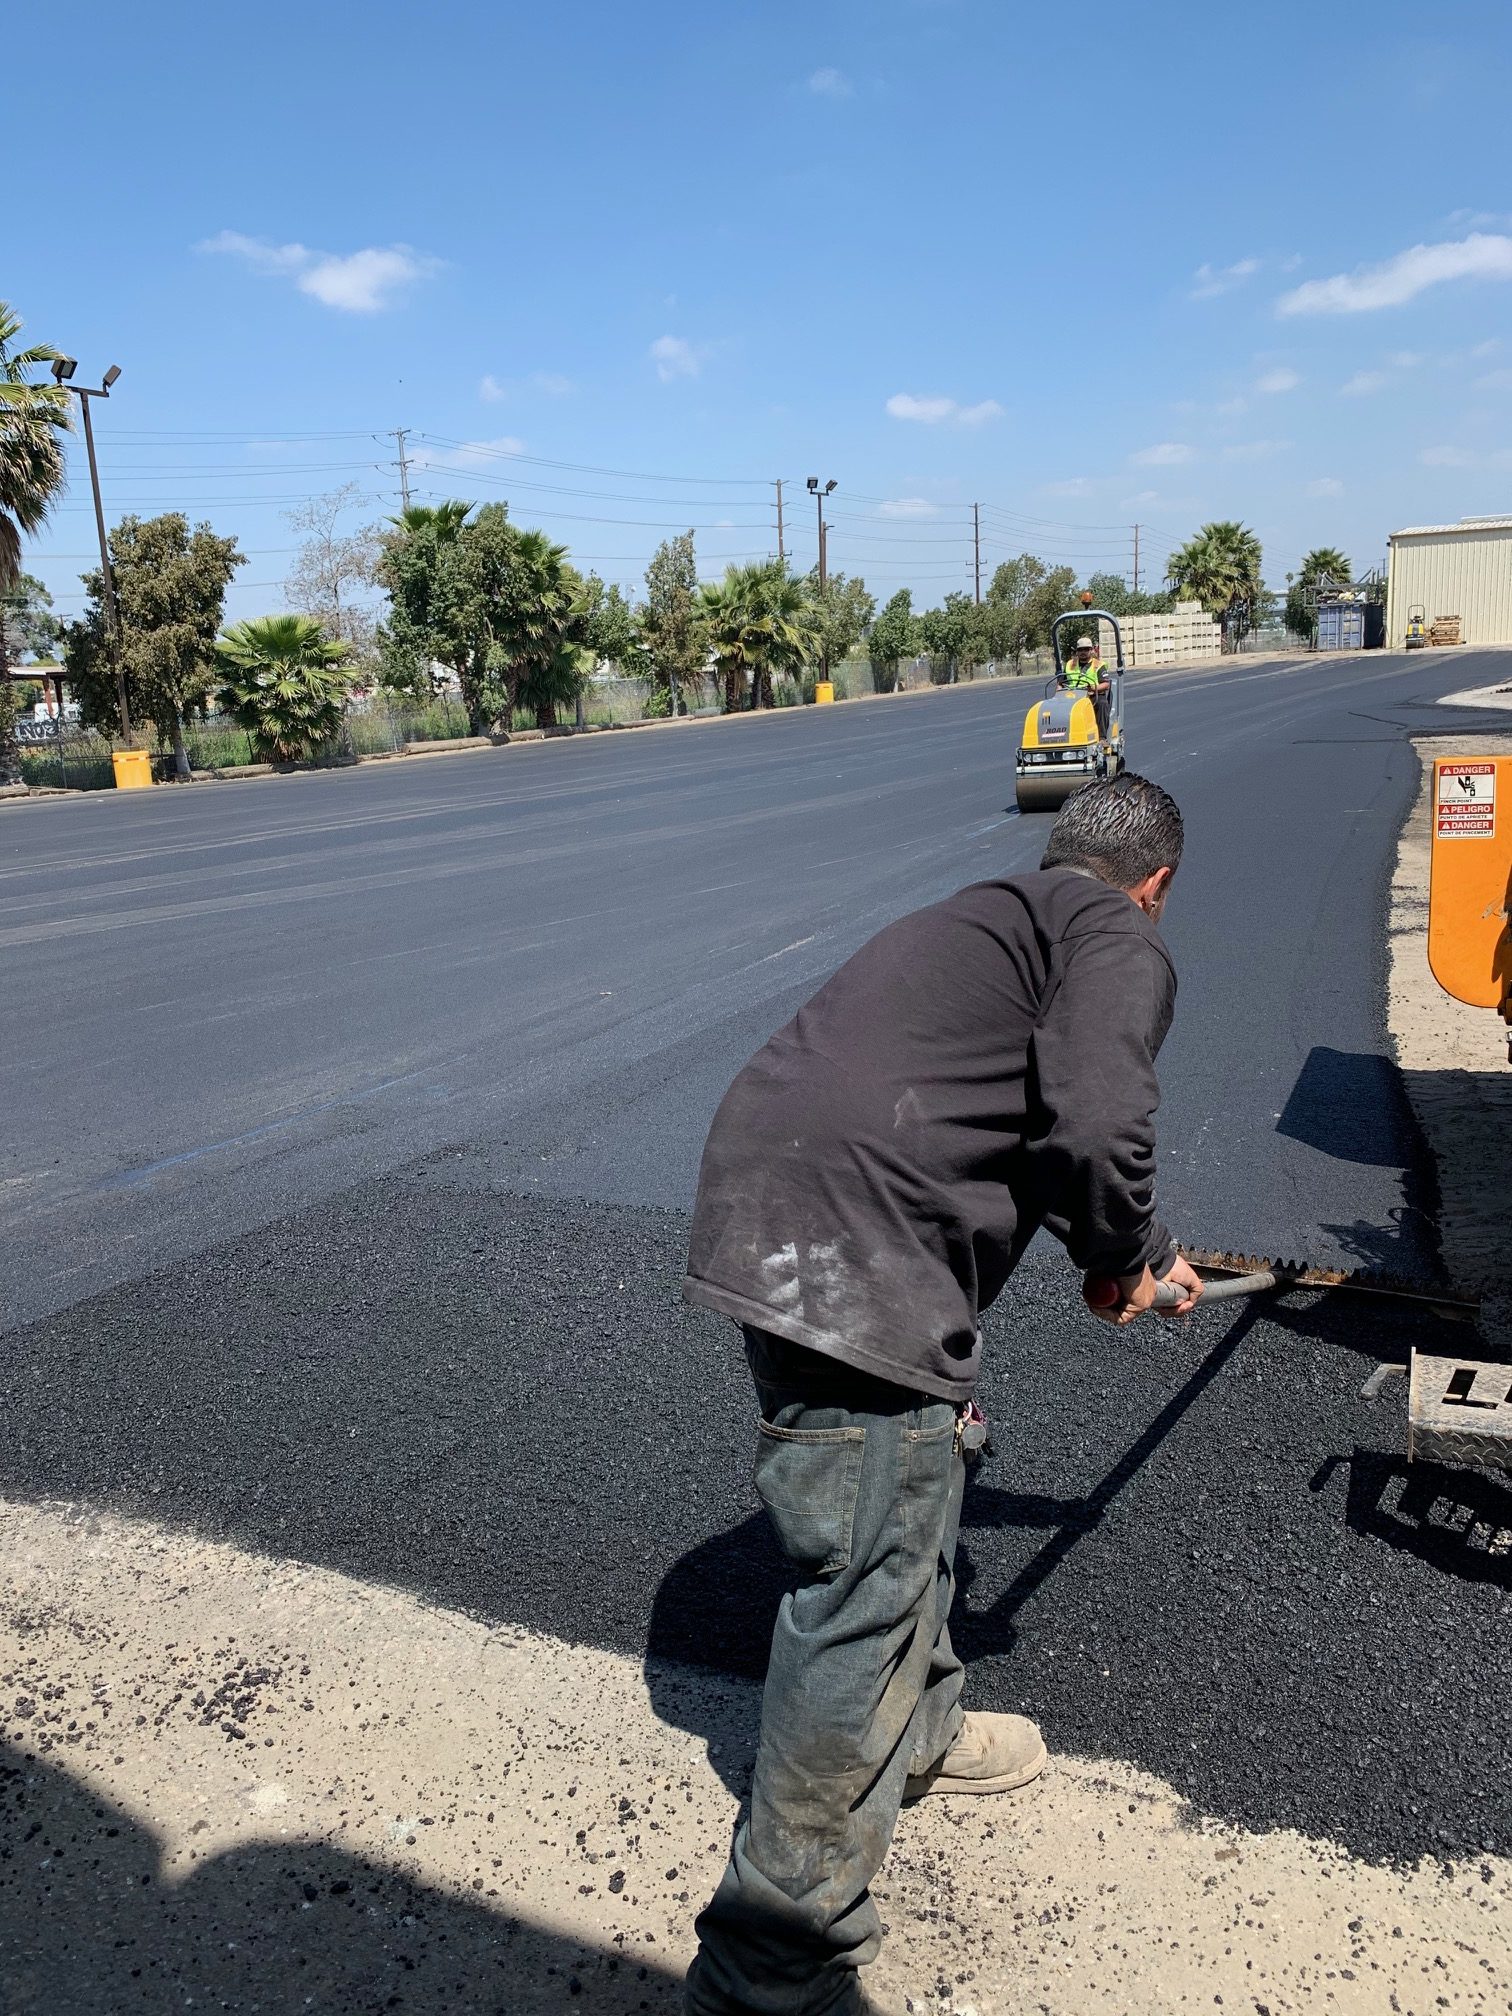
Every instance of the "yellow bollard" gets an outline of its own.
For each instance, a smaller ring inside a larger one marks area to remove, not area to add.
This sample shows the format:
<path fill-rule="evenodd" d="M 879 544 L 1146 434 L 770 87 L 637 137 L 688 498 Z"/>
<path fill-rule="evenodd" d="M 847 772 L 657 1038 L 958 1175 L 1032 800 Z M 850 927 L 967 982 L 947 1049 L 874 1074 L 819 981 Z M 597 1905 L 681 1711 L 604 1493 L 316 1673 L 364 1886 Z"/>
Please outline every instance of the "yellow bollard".
<path fill-rule="evenodd" d="M 817 681 L 815 687 L 815 704 L 820 705 L 833 704 L 835 698 L 833 681 Z"/>
<path fill-rule="evenodd" d="M 119 789 L 136 789 L 149 788 L 152 784 L 150 752 L 142 749 L 131 748 L 113 751 L 112 759 L 115 787 Z"/>

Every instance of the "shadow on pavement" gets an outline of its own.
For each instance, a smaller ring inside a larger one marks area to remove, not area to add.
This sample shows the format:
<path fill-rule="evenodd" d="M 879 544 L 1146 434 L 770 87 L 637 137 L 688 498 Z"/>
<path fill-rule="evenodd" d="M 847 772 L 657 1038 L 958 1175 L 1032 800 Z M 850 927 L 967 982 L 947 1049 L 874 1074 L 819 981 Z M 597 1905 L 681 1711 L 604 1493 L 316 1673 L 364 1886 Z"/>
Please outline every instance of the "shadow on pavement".
<path fill-rule="evenodd" d="M 1408 1553 L 1446 1575 L 1512 1592 L 1512 1488 L 1503 1480 L 1484 1473 L 1425 1464 L 1410 1465 L 1402 1458 L 1356 1447 L 1350 1460 L 1346 1518 L 1356 1532 Z M 1316 1481 L 1321 1489 L 1340 1459 L 1331 1459 Z"/>
<path fill-rule="evenodd" d="M 155 2016 L 178 2009 L 260 2011 L 266 2016 L 364 2016 L 397 2009 L 409 2016 L 541 2016 L 570 2004 L 616 2016 L 680 2008 L 680 1991 L 670 1975 L 635 1958 L 605 1953 L 318 1844 L 269 1841 L 204 1860 L 185 1878 L 161 1871 L 157 1842 L 126 1814 L 48 1763 L 0 1744 L 0 1833 L 7 1847 L 0 1869 L 0 2006 L 11 2016 Z"/>

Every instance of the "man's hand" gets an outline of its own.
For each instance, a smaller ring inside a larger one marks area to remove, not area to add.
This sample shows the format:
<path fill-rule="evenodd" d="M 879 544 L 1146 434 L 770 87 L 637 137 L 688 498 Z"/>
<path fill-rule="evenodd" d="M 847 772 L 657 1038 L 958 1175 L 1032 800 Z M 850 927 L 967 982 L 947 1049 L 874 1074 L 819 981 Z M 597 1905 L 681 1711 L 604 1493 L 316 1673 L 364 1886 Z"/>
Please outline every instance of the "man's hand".
<path fill-rule="evenodd" d="M 1083 1285 L 1084 1300 L 1095 1315 L 1117 1327 L 1123 1327 L 1154 1306 L 1159 1283 L 1147 1266 L 1140 1273 L 1112 1278 L 1118 1293 L 1117 1299 L 1103 1303 L 1093 1300 L 1089 1291 L 1095 1281 L 1106 1294 L 1106 1277 L 1086 1276 Z M 1179 1255 L 1162 1279 L 1186 1291 L 1182 1302 L 1156 1312 L 1165 1317 L 1184 1317 L 1194 1308 L 1203 1291 L 1203 1282 Z"/>
<path fill-rule="evenodd" d="M 1186 1290 L 1185 1299 L 1172 1307 L 1159 1309 L 1157 1313 L 1166 1318 L 1179 1318 L 1189 1314 L 1203 1294 L 1205 1284 L 1184 1259 L 1178 1255 L 1173 1265 L 1163 1277 L 1164 1282 Z"/>

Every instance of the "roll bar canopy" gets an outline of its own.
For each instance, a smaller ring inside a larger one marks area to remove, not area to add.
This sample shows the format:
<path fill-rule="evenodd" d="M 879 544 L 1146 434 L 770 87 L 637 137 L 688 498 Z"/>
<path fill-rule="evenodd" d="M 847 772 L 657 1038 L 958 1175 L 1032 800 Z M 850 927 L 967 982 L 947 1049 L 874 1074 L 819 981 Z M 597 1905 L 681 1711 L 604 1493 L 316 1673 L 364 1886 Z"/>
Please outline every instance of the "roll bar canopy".
<path fill-rule="evenodd" d="M 1087 622 L 1097 619 L 1108 622 L 1112 626 L 1115 640 L 1116 664 L 1114 669 L 1121 675 L 1125 670 L 1123 639 L 1118 619 L 1108 611 L 1091 608 L 1065 612 L 1055 618 L 1052 627 L 1052 645 L 1057 678 L 1064 669 L 1066 658 L 1062 648 L 1060 632 L 1063 625 Z"/>

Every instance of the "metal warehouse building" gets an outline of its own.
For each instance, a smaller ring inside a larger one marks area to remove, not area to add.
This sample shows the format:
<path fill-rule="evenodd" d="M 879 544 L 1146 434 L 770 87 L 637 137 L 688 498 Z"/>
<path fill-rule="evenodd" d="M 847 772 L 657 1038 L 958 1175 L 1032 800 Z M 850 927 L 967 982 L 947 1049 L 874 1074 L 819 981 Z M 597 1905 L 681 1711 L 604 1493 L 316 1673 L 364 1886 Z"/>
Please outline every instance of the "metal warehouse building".
<path fill-rule="evenodd" d="M 1446 618 L 1459 618 L 1461 642 L 1472 645 L 1512 644 L 1512 516 L 1467 518 L 1454 525 L 1415 527 L 1396 532 L 1389 539 L 1387 626 L 1387 648 L 1402 649 L 1410 616 L 1419 611 L 1428 626 Z"/>

